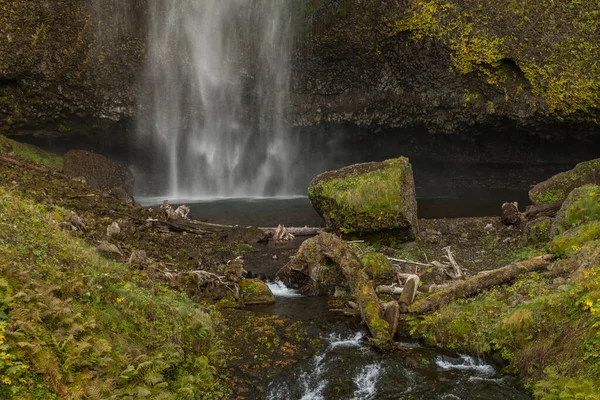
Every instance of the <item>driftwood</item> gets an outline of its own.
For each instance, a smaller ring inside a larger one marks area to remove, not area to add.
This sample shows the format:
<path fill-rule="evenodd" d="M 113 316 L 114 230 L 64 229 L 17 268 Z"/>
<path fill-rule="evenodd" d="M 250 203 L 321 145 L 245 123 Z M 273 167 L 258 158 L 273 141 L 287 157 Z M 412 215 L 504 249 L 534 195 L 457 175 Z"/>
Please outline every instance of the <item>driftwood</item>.
<path fill-rule="evenodd" d="M 435 266 L 433 264 L 425 263 L 418 262 L 410 260 L 400 259 L 390 257 L 386 257 L 392 262 L 404 264 L 410 264 L 425 267 L 431 267 Z"/>
<path fill-rule="evenodd" d="M 468 280 L 461 281 L 449 288 L 437 292 L 427 297 L 412 304 L 407 310 L 411 313 L 425 313 L 436 310 L 448 304 L 452 301 L 459 298 L 466 298 L 474 295 L 485 289 L 510 282 L 517 278 L 520 274 L 542 270 L 550 264 L 552 257 L 551 255 L 543 255 L 526 261 L 514 263 L 509 265 L 489 272 L 485 274 L 480 274 Z"/>
<path fill-rule="evenodd" d="M 553 202 L 529 206 L 523 214 L 527 220 L 532 220 L 542 216 L 554 217 L 558 212 L 562 206 L 565 200 L 561 201 Z"/>
<path fill-rule="evenodd" d="M 286 227 L 285 230 L 290 234 L 296 237 L 301 236 L 313 236 L 325 231 L 325 229 L 320 227 Z M 275 235 L 277 228 L 267 227 L 259 227 L 258 229 L 266 233 Z"/>
<path fill-rule="evenodd" d="M 447 259 L 451 266 L 453 270 L 453 274 L 449 274 L 449 273 L 445 271 L 447 275 L 449 275 L 450 278 L 455 279 L 463 277 L 463 273 L 461 268 L 456 261 L 452 252 L 450 246 L 448 246 L 443 249 L 446 253 L 444 257 Z"/>
<path fill-rule="evenodd" d="M 402 293 L 403 289 L 403 288 L 395 286 L 381 285 L 376 287 L 376 292 L 379 294 L 383 294 L 398 295 Z"/>
<path fill-rule="evenodd" d="M 284 225 L 279 224 L 273 235 L 273 240 L 278 241 L 290 241 L 295 239 L 295 236 L 287 230 Z"/>
<path fill-rule="evenodd" d="M 383 318 L 383 312 L 371 280 L 369 279 L 364 267 L 356 255 L 345 241 L 332 234 L 326 233 L 322 233 L 312 239 L 317 241 L 319 247 L 324 255 L 340 266 L 345 277 L 348 281 L 350 288 L 357 301 L 362 318 L 371 333 L 371 342 L 377 348 L 384 351 L 388 351 L 394 348 L 389 324 Z"/>

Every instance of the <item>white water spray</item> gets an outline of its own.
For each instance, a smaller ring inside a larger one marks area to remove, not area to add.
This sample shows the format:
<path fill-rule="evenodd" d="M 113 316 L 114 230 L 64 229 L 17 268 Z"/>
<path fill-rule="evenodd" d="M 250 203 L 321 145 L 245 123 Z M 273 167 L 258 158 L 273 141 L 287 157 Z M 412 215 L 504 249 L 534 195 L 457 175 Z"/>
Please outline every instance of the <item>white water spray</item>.
<path fill-rule="evenodd" d="M 292 191 L 290 174 L 293 169 L 290 155 L 293 145 L 284 122 L 284 111 L 288 104 L 292 37 L 292 21 L 291 2 L 283 0 L 180 0 L 167 2 L 152 2 L 149 27 L 148 62 L 144 85 L 149 94 L 141 101 L 141 117 L 138 126 L 138 145 L 147 154 L 152 154 L 153 170 L 144 172 L 155 181 L 154 194 L 177 198 L 185 197 L 198 198 L 209 196 L 228 197 L 289 195 Z"/>

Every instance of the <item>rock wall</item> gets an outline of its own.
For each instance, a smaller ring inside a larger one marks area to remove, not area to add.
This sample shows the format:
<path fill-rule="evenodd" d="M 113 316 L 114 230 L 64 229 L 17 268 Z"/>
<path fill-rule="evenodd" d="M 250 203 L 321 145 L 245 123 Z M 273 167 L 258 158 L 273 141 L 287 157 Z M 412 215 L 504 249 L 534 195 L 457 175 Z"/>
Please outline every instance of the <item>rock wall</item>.
<path fill-rule="evenodd" d="M 304 0 L 295 3 L 298 28 L 292 87 L 291 124 L 300 127 L 339 124 L 349 124 L 374 130 L 403 127 L 445 133 L 520 129 L 546 137 L 572 135 L 583 136 L 600 134 L 600 65 L 596 62 L 600 51 L 600 8 L 595 0 L 541 0 L 537 2 L 507 2 L 503 0 Z M 145 54 L 145 28 L 147 0 L 3 0 L 0 14 L 0 133 L 46 135 L 100 134 L 123 135 L 130 128 L 138 97 L 143 96 L 139 86 Z"/>
<path fill-rule="evenodd" d="M 305 18 L 304 30 L 297 49 L 294 78 L 294 124 L 309 125 L 345 122 L 372 127 L 393 127 L 424 126 L 431 131 L 454 132 L 484 125 L 487 129 L 509 125 L 552 135 L 548 128 L 555 125 L 562 133 L 580 130 L 582 134 L 597 133 L 600 104 L 600 66 L 595 61 L 600 53 L 600 8 L 594 0 L 575 1 L 507 2 L 503 0 L 474 1 L 470 0 L 313 0 Z"/>
<path fill-rule="evenodd" d="M 143 21 L 144 10 L 143 3 L 137 0 L 120 1 L 116 0 L 91 1 L 85 0 L 5 0 L 0 3 L 0 133 L 46 135 L 75 134 L 86 134 L 106 128 L 113 130 L 115 121 L 122 123 L 134 115 L 137 92 L 137 78 L 144 55 L 143 26 L 136 21 Z"/>

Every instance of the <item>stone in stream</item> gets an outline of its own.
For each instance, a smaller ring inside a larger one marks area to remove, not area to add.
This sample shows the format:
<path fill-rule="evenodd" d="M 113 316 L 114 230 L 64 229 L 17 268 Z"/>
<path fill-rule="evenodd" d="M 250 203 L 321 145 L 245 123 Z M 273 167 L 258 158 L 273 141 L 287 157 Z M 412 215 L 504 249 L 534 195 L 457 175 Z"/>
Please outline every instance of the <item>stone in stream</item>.
<path fill-rule="evenodd" d="M 399 302 L 403 303 L 407 305 L 411 305 L 414 301 L 420 280 L 418 276 L 415 275 L 408 278 L 406 282 L 399 300 Z"/>
<path fill-rule="evenodd" d="M 275 298 L 271 290 L 263 281 L 256 279 L 243 279 L 239 282 L 241 299 L 245 305 L 267 305 L 274 304 Z"/>
<path fill-rule="evenodd" d="M 394 338 L 397 332 L 400 310 L 399 304 L 395 300 L 390 302 L 386 303 L 382 306 L 384 314 L 384 320 L 389 324 L 391 337 Z"/>
<path fill-rule="evenodd" d="M 570 193 L 577 188 L 589 184 L 596 184 L 600 183 L 600 159 L 593 160 L 581 163 L 571 170 L 558 174 L 543 182 L 539 183 L 532 188 L 529 193 L 529 197 L 534 204 L 546 203 L 565 200 Z"/>
<path fill-rule="evenodd" d="M 88 184 L 97 188 L 110 190 L 117 188 L 122 188 L 129 193 L 133 191 L 134 177 L 130 170 L 124 165 L 113 161 L 102 155 L 82 150 L 70 150 L 64 156 L 64 164 L 63 171 L 66 176 L 73 178 L 78 178 L 83 177 Z"/>
<path fill-rule="evenodd" d="M 402 157 L 397 159 L 353 165 L 338 170 L 326 172 L 314 178 L 309 188 L 309 196 L 314 208 L 325 220 L 327 227 L 337 232 L 371 238 L 376 238 L 385 243 L 411 241 L 415 239 L 418 231 L 417 216 L 417 206 L 412 168 L 407 158 Z"/>
<path fill-rule="evenodd" d="M 339 292 L 348 288 L 348 284 L 340 267 L 330 259 L 323 255 L 317 239 L 311 238 L 302 243 L 295 257 L 278 272 L 277 277 L 288 285 L 298 287 L 302 293 L 310 295 L 328 295 L 337 291 Z"/>

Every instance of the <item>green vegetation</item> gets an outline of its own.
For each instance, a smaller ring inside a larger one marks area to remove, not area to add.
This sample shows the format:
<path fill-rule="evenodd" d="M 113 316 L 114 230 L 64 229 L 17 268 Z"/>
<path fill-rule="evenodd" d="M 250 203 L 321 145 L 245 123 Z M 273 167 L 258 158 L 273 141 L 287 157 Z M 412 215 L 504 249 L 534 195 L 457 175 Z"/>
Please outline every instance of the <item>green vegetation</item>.
<path fill-rule="evenodd" d="M 561 233 L 547 246 L 557 257 L 564 257 L 551 264 L 550 273 L 524 275 L 515 284 L 491 288 L 474 298 L 456 301 L 438 311 L 425 316 L 410 317 L 408 321 L 413 334 L 420 335 L 433 344 L 478 354 L 497 353 L 510 362 L 510 367 L 521 375 L 532 388 L 536 398 L 547 400 L 562 399 L 597 399 L 600 392 L 600 217 L 596 200 L 600 189 L 596 186 L 585 186 L 572 192 L 557 218 L 561 223 Z M 544 250 L 534 247 L 527 247 L 513 254 L 516 258 L 529 258 Z"/>
<path fill-rule="evenodd" d="M 271 291 L 267 285 L 260 280 L 256 279 L 244 279 L 240 281 L 240 287 L 241 297 L 245 305 L 268 304 L 272 304 L 276 301 Z"/>
<path fill-rule="evenodd" d="M 406 227 L 412 223 L 412 218 L 416 212 L 416 205 L 411 208 L 410 196 L 414 194 L 414 186 L 411 193 L 412 177 L 412 169 L 406 157 L 384 161 L 381 165 L 365 164 L 347 168 L 322 175 L 314 181 L 309 189 L 309 196 L 316 208 L 320 210 L 329 226 L 343 233 L 356 233 L 361 234 L 375 231 L 392 230 Z"/>
<path fill-rule="evenodd" d="M 108 261 L 77 239 L 59 230 L 52 215 L 65 215 L 64 210 L 38 205 L 16 193 L 0 188 L 0 342 L 0 382 L 0 397 L 41 399 L 64 398 L 82 399 L 171 398 L 176 399 L 229 398 L 229 390 L 216 373 L 217 367 L 223 363 L 222 345 L 214 333 L 215 311 L 194 303 L 186 296 L 151 278 L 146 272 Z"/>
<path fill-rule="evenodd" d="M 529 192 L 529 196 L 533 203 L 537 204 L 565 200 L 572 190 L 587 184 L 597 184 L 600 180 L 600 159 L 597 159 L 581 163 L 571 170 L 558 174 L 545 181 L 538 184 Z"/>
<path fill-rule="evenodd" d="M 376 281 L 384 280 L 391 281 L 395 280 L 394 277 L 394 267 L 385 255 L 375 252 L 371 252 L 365 254 L 360 257 L 361 263 L 365 266 L 366 270 L 371 277 Z"/>
<path fill-rule="evenodd" d="M 13 153 L 15 158 L 25 161 L 29 161 L 35 163 L 40 164 L 49 168 L 57 170 L 61 170 L 63 165 L 63 158 L 53 153 L 45 151 L 37 147 L 17 142 L 0 135 L 0 153 L 5 154 Z"/>
<path fill-rule="evenodd" d="M 598 34 L 600 30 L 600 10 L 596 0 L 543 0 L 535 2 L 524 2 L 497 0 L 454 2 L 443 0 L 419 0 L 408 17 L 395 22 L 391 28 L 391 35 L 408 31 L 415 40 L 434 38 L 447 44 L 451 52 L 452 67 L 461 74 L 475 73 L 480 74 L 488 84 L 503 88 L 507 102 L 511 97 L 523 95 L 523 84 L 514 79 L 508 80 L 513 72 L 523 76 L 533 92 L 543 100 L 541 106 L 559 117 L 598 107 L 600 103 L 600 65 L 596 62 L 600 49 Z"/>
<path fill-rule="evenodd" d="M 580 226 L 589 222 L 600 220 L 600 186 L 588 185 L 573 190 L 564 203 L 553 225 L 552 233 L 556 235 L 565 232 L 566 230 Z"/>

